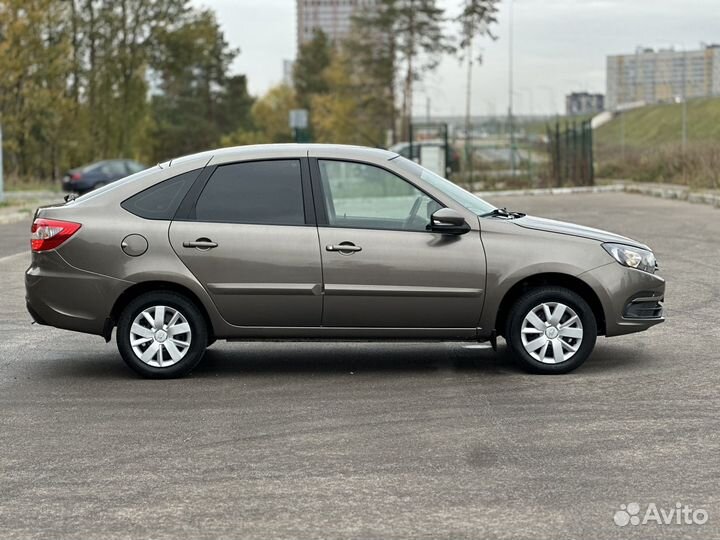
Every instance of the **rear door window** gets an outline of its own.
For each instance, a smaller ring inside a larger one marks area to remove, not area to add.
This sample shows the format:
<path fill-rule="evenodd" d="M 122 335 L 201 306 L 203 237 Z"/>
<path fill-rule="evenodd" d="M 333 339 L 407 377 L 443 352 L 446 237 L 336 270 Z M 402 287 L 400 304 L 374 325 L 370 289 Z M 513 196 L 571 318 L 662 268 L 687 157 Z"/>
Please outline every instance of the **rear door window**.
<path fill-rule="evenodd" d="M 303 225 L 305 222 L 300 159 L 288 159 L 237 163 L 219 166 L 212 175 L 197 201 L 195 209 L 195 217 L 196 221 L 278 225 Z"/>

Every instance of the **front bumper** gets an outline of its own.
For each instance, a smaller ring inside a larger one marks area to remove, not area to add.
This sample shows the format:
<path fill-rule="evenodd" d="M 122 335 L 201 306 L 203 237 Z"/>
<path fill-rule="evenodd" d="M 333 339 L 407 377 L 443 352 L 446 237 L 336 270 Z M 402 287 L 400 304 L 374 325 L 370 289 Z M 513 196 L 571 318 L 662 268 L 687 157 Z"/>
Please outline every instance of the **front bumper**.
<path fill-rule="evenodd" d="M 604 311 L 606 336 L 615 336 L 642 331 L 665 321 L 663 304 L 665 293 L 665 280 L 657 275 L 626 267 L 614 261 L 577 276 L 590 285 L 598 295 Z"/>

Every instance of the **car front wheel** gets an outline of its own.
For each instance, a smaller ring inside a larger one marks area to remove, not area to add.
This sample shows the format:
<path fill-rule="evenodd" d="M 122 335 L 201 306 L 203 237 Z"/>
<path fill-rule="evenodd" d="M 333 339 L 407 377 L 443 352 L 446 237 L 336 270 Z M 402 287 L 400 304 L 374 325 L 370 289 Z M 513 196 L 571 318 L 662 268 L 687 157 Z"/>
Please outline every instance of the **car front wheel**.
<path fill-rule="evenodd" d="M 129 367 L 144 377 L 153 378 L 172 378 L 187 375 L 200 361 L 205 351 L 208 340 L 206 324 L 202 314 L 195 304 L 183 296 L 172 292 L 154 292 L 144 294 L 134 299 L 126 306 L 118 320 L 117 333 L 117 345 L 123 359 Z"/>
<path fill-rule="evenodd" d="M 579 367 L 591 354 L 597 338 L 597 323 L 591 307 L 580 295 L 568 289 L 548 286 L 530 290 L 520 297 L 510 310 L 505 331 L 505 338 L 514 357 L 524 367 L 532 372 L 546 374 L 557 374 L 566 373 Z"/>

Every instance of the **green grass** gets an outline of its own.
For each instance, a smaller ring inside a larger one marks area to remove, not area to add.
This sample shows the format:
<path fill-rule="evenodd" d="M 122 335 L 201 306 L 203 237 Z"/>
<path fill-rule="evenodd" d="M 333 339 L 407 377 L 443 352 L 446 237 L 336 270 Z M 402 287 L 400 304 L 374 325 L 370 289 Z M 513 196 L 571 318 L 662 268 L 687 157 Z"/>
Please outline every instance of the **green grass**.
<path fill-rule="evenodd" d="M 659 104 L 627 111 L 594 131 L 594 141 L 597 177 L 625 178 L 641 181 L 679 183 L 695 189 L 720 189 L 720 98 L 708 98 L 687 101 L 687 147 L 682 147 L 682 104 Z"/>
<path fill-rule="evenodd" d="M 595 146 L 609 148 L 621 147 L 624 116 L 624 137 L 626 147 L 642 149 L 661 145 L 682 144 L 682 104 L 661 104 L 643 107 L 625 112 L 594 131 Z M 720 98 L 693 99 L 687 102 L 688 143 L 715 141 L 720 142 Z"/>

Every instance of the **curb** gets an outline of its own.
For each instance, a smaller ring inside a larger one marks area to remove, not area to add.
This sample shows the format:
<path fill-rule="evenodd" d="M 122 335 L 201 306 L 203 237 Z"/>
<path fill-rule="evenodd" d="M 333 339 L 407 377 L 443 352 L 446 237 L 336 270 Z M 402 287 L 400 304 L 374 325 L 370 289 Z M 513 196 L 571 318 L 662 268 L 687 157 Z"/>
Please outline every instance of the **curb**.
<path fill-rule="evenodd" d="M 704 204 L 720 208 L 720 194 L 705 192 L 691 192 L 689 187 L 674 185 L 645 184 L 634 182 L 619 182 L 614 184 L 599 186 L 587 186 L 560 188 L 542 188 L 496 191 L 485 191 L 473 192 L 482 197 L 505 196 L 537 196 L 597 193 L 606 193 L 611 192 L 637 194 L 684 201 L 697 204 Z"/>
<path fill-rule="evenodd" d="M 594 186 L 584 186 L 551 188 L 533 188 L 514 190 L 484 191 L 472 192 L 479 196 L 525 196 L 548 195 L 558 195 L 577 194 L 596 193 L 619 192 L 625 191 L 625 186 L 621 184 L 610 184 L 612 185 Z"/>
<path fill-rule="evenodd" d="M 0 225 L 10 224 L 22 221 L 28 219 L 32 216 L 32 212 L 28 211 L 23 212 L 16 212 L 5 214 L 0 214 Z"/>
<path fill-rule="evenodd" d="M 21 202 L 38 200 L 57 199 L 61 200 L 65 193 L 59 191 L 37 190 L 31 190 L 29 191 L 8 191 L 4 192 L 5 200 L 12 202 Z"/>
<path fill-rule="evenodd" d="M 0 208 L 0 225 L 10 224 L 25 220 L 29 220 L 33 215 L 37 207 L 57 203 L 58 199 L 55 197 L 42 199 L 34 198 L 18 199 L 13 197 L 9 200 L 15 207 Z"/>

